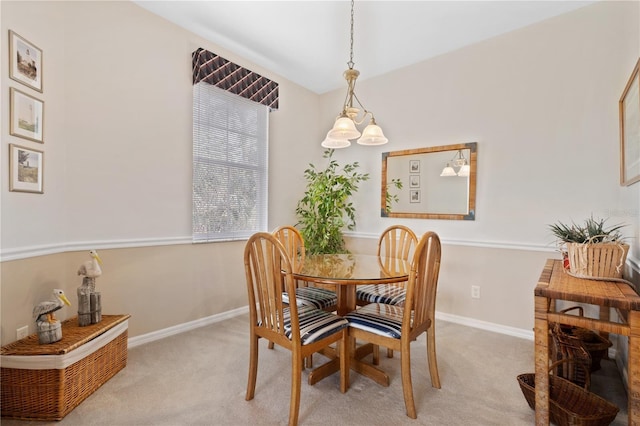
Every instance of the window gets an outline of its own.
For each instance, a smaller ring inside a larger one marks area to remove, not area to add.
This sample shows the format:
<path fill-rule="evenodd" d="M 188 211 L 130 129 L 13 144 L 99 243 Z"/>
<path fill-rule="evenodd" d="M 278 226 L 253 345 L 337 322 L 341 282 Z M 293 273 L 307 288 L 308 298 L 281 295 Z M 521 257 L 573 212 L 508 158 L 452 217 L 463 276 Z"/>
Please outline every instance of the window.
<path fill-rule="evenodd" d="M 204 82 L 193 84 L 193 215 L 192 230 L 194 242 L 216 241 L 248 238 L 253 233 L 267 230 L 267 191 L 268 121 L 269 107 L 246 99 Z"/>

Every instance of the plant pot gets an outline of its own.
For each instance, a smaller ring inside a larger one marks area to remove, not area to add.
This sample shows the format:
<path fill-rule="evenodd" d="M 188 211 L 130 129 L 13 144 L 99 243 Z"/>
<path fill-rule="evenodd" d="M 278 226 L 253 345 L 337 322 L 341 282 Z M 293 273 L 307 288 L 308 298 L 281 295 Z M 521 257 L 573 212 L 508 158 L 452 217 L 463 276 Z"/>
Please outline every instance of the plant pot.
<path fill-rule="evenodd" d="M 566 243 L 569 263 L 569 270 L 572 274 L 583 277 L 612 278 L 621 278 L 623 273 L 629 246 L 621 243 Z"/>

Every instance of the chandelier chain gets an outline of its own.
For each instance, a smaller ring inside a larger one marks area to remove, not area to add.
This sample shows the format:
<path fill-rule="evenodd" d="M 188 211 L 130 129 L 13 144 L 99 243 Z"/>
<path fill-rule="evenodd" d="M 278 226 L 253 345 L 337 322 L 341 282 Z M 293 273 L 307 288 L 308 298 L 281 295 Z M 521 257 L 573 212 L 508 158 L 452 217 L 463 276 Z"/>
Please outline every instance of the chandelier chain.
<path fill-rule="evenodd" d="M 350 59 L 348 63 L 347 64 L 349 68 L 349 69 L 353 69 L 354 65 L 353 58 L 353 51 L 354 29 L 354 0 L 351 0 L 351 6 L 350 27 Z"/>

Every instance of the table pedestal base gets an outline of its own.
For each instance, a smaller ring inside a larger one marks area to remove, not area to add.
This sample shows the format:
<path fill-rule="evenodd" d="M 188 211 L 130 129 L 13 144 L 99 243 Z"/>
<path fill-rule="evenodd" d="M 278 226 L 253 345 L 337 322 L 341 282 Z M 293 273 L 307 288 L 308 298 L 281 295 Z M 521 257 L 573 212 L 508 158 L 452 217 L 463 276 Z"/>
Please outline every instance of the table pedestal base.
<path fill-rule="evenodd" d="M 373 352 L 373 344 L 367 344 L 357 348 L 352 351 L 352 356 L 350 360 L 350 368 L 358 373 L 368 377 L 383 386 L 388 387 L 390 383 L 389 376 L 382 370 L 369 363 L 362 361 L 362 358 Z M 331 360 L 311 371 L 308 377 L 308 381 L 309 385 L 313 385 L 328 376 L 340 371 L 340 364 L 336 349 L 331 348 L 327 348 L 321 353 L 326 356 Z M 355 341 L 351 344 L 355 345 Z"/>

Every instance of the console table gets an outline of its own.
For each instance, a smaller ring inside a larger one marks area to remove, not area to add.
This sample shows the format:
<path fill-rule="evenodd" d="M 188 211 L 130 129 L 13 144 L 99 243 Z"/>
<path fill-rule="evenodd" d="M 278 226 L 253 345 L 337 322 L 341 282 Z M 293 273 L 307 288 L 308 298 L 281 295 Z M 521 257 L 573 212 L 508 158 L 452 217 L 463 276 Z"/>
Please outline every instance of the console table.
<path fill-rule="evenodd" d="M 534 291 L 535 301 L 535 410 L 536 425 L 549 425 L 549 323 L 559 323 L 578 326 L 603 332 L 629 336 L 628 371 L 628 425 L 640 426 L 640 296 L 626 283 L 611 281 L 600 281 L 576 278 L 566 273 L 560 260 L 548 259 Z M 598 319 L 558 313 L 555 309 L 555 300 L 561 300 L 600 306 L 600 315 Z M 611 322 L 609 318 L 610 308 L 618 309 L 621 322 Z"/>

